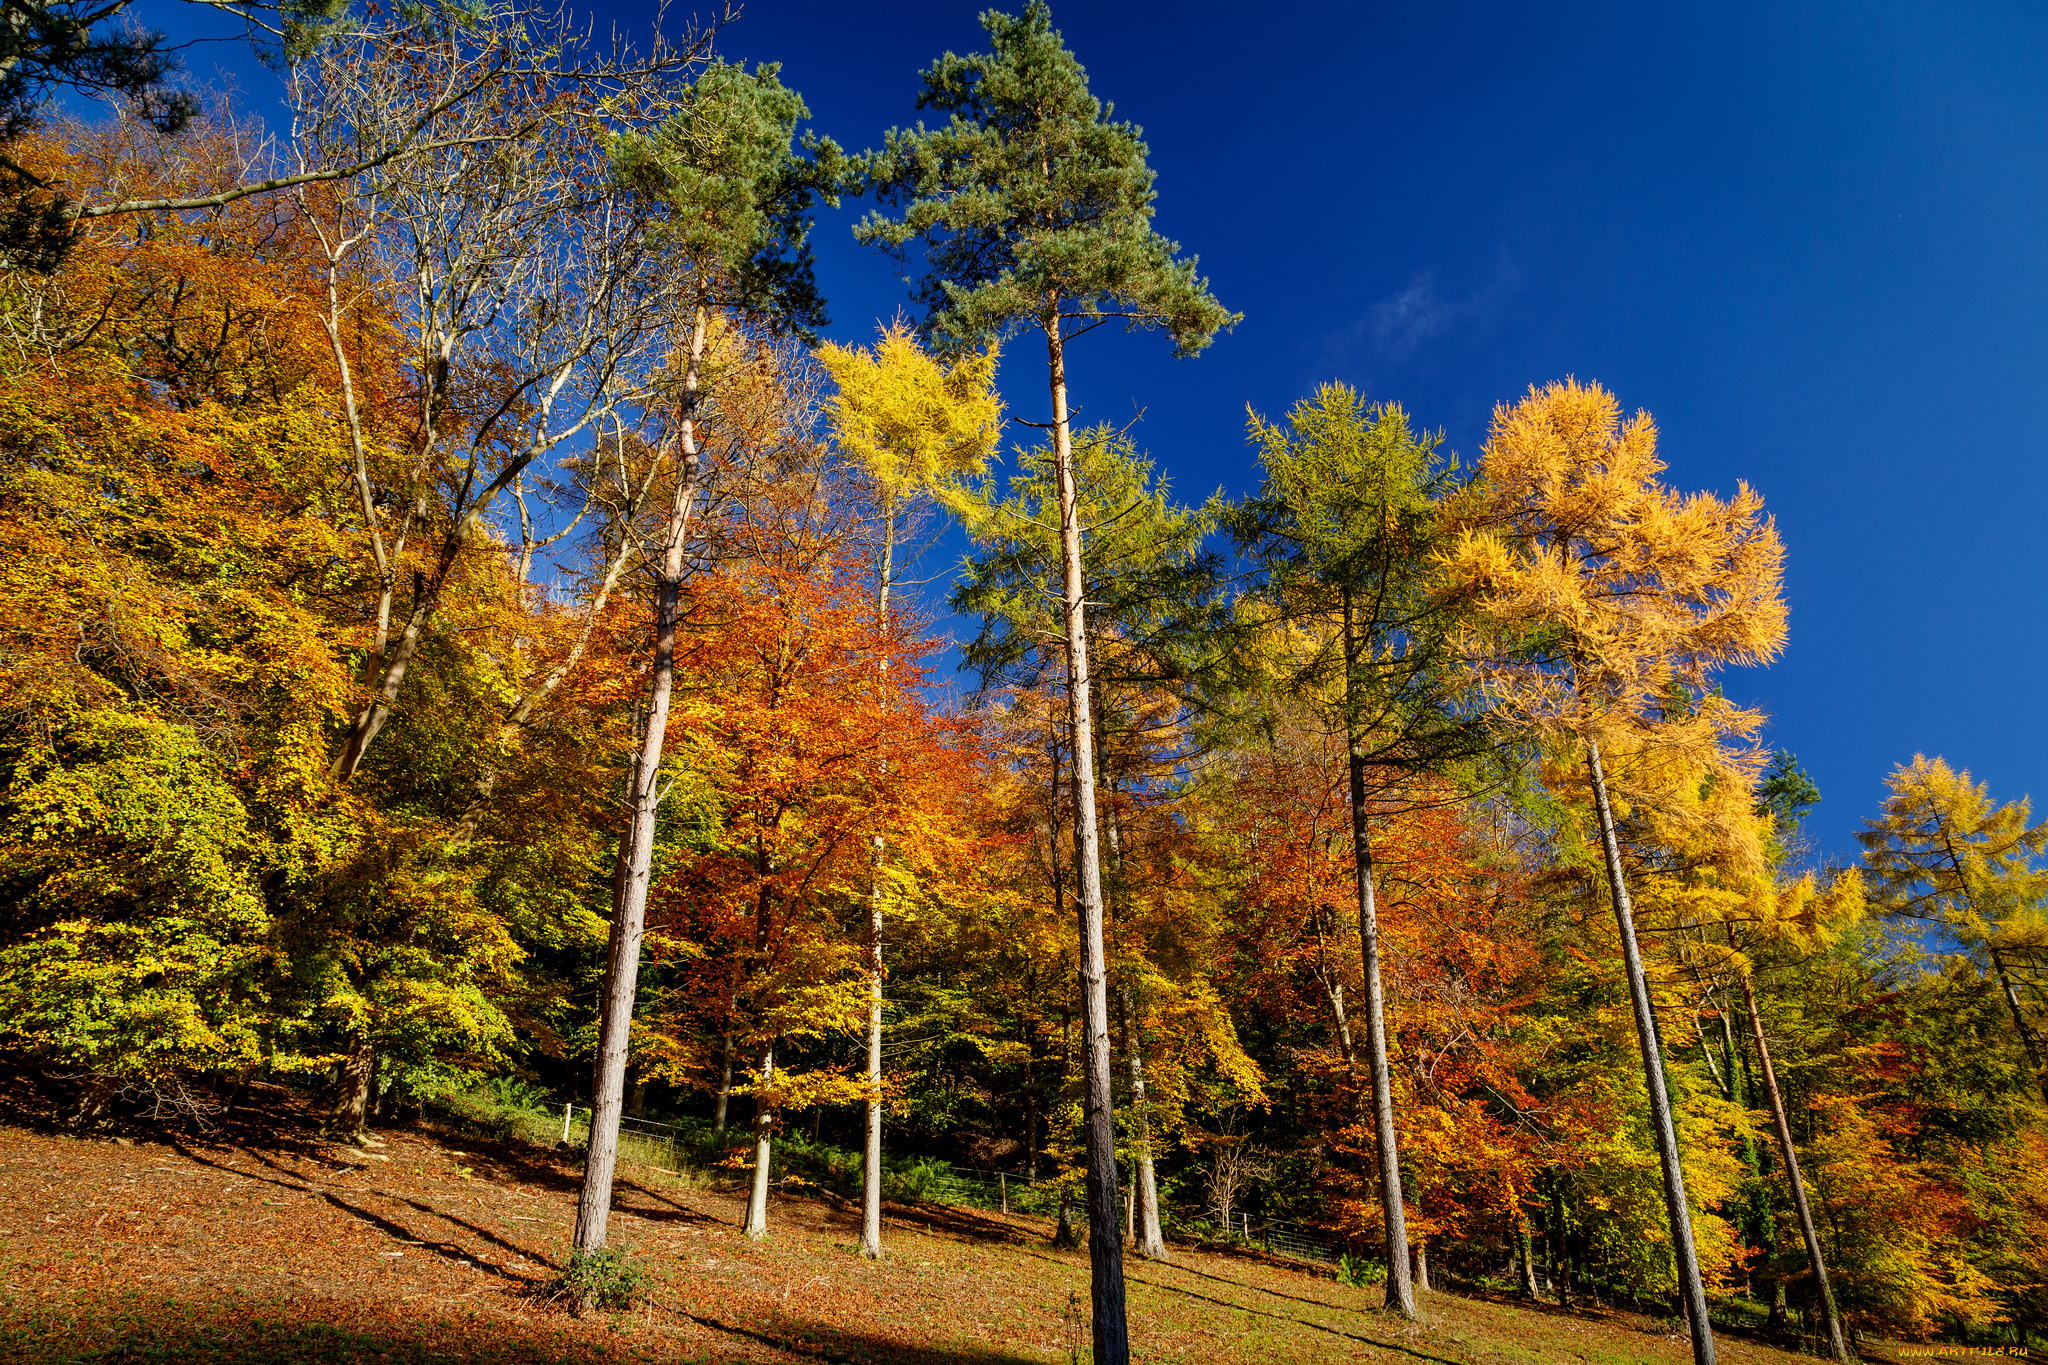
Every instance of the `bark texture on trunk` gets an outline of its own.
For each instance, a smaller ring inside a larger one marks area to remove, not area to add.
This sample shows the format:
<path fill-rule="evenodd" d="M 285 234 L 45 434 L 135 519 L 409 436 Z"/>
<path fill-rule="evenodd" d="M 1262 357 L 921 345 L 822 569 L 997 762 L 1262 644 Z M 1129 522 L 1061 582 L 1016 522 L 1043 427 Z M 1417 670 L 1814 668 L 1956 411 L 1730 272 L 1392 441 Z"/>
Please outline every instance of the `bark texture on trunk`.
<path fill-rule="evenodd" d="M 1386 1306 L 1412 1321 L 1419 1315 L 1408 1260 L 1403 1189 L 1393 1112 L 1385 1006 L 1380 964 L 1380 947 L 1364 753 L 1356 715 L 1355 686 L 1361 656 L 1348 592 L 1344 600 L 1349 788 L 1355 859 L 1355 872 L 1362 957 L 1366 1043 L 1388 1271 Z"/>
<path fill-rule="evenodd" d="M 870 1258 L 881 1257 L 882 1198 L 883 1106 L 881 1091 L 883 1075 L 883 1038 L 884 970 L 882 954 L 883 914 L 879 884 L 871 900 L 868 954 L 867 1082 L 870 1094 L 866 1104 L 864 1135 L 861 1254 Z"/>
<path fill-rule="evenodd" d="M 368 1138 L 367 1120 L 377 1053 L 366 1030 L 350 1036 L 348 1050 L 342 1062 L 328 1128 L 335 1137 L 360 1145 Z"/>
<path fill-rule="evenodd" d="M 1057 1248 L 1070 1249 L 1078 1247 L 1079 1240 L 1073 1224 L 1070 1190 L 1062 1184 L 1056 1227 L 1052 1244 Z"/>
<path fill-rule="evenodd" d="M 699 480 L 699 458 L 694 427 L 697 388 L 709 316 L 699 307 L 693 329 L 680 424 L 681 466 L 664 532 L 656 582 L 655 637 L 646 720 L 634 766 L 627 823 L 620 842 L 597 1055 L 594 1065 L 591 1126 L 575 1236 L 575 1250 L 588 1254 L 604 1249 L 616 1166 L 619 1127 L 658 810 L 660 766 L 674 679 L 676 639 L 688 533 Z"/>
<path fill-rule="evenodd" d="M 729 1124 L 729 1112 L 733 1075 L 734 1040 L 728 1030 L 722 1041 L 722 1068 L 721 1079 L 715 1095 L 715 1101 L 712 1134 L 714 1141 L 723 1138 Z"/>
<path fill-rule="evenodd" d="M 1079 923 L 1083 1070 L 1093 1341 L 1094 1365 L 1128 1365 L 1129 1357 L 1118 1199 L 1100 858 L 1094 784 L 1092 690 L 1085 616 L 1085 589 L 1062 342 L 1056 326 L 1047 333 L 1056 468 L 1059 491 L 1064 617 L 1071 711 L 1075 853 Z"/>
<path fill-rule="evenodd" d="M 1714 1365 L 1715 1347 L 1698 1263 L 1679 1149 L 1666 1086 L 1655 1014 L 1638 946 L 1613 815 L 1597 742 L 1587 739 L 1588 766 L 1644 1068 L 1653 1129 L 1656 1137 L 1680 1296 L 1686 1315 L 1695 1365 Z"/>
<path fill-rule="evenodd" d="M 757 1100 L 753 1128 L 755 1143 L 755 1155 L 747 1217 L 744 1229 L 746 1237 L 759 1240 L 768 1232 L 768 1196 L 770 1187 L 773 1134 L 776 1112 L 763 1094 Z M 764 1048 L 761 1059 L 758 1084 L 764 1090 L 772 1085 L 774 1070 L 774 1047 L 771 1043 Z"/>
<path fill-rule="evenodd" d="M 1426 1240 L 1415 1242 L 1412 1248 L 1411 1258 L 1414 1288 L 1424 1292 L 1430 1289 Z"/>
<path fill-rule="evenodd" d="M 1561 1308 L 1569 1308 L 1569 1249 L 1567 1243 L 1567 1223 L 1564 1198 L 1561 1185 L 1554 1185 L 1550 1197 L 1550 1215 L 1547 1239 L 1549 1243 L 1551 1275 L 1556 1301 Z"/>
<path fill-rule="evenodd" d="M 1837 1361 L 1847 1362 L 1853 1360 L 1836 1307 L 1802 1176 L 1788 1118 L 1775 1076 L 1749 972 L 1742 970 L 1739 975 L 1753 1043 L 1756 1052 L 1799 1225 L 1813 1271 L 1831 1353 Z M 1732 926 L 1727 929 L 1732 948 L 1734 936 Z"/>

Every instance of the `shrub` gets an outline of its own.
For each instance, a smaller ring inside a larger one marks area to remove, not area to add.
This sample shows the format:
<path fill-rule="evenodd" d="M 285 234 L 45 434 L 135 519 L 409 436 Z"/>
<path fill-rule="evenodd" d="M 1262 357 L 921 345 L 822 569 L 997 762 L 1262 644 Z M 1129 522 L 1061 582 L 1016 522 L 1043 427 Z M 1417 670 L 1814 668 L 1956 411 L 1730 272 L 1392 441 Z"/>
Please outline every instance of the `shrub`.
<path fill-rule="evenodd" d="M 568 1299 L 578 1311 L 593 1308 L 617 1311 L 631 1308 L 641 1298 L 648 1277 L 645 1271 L 630 1261 L 626 1252 L 607 1248 L 589 1252 L 577 1250 L 570 1253 L 568 1266 L 554 1286 L 557 1295 Z"/>
<path fill-rule="evenodd" d="M 1347 1253 L 1340 1256 L 1336 1277 L 1339 1282 L 1355 1288 L 1364 1288 L 1384 1281 L 1386 1274 L 1385 1266 L 1378 1261 L 1353 1256 Z"/>

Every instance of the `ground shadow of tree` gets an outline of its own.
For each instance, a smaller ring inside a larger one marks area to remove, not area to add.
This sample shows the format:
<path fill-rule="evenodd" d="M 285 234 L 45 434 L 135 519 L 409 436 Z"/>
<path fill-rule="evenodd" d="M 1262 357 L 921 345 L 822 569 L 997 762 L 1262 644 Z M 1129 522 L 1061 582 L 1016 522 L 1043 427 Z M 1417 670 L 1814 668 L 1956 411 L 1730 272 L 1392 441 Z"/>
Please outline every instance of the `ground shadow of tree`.
<path fill-rule="evenodd" d="M 609 1339 L 609 1333 L 581 1331 L 560 1312 L 538 1311 L 524 1317 L 428 1316 L 405 1322 L 357 1320 L 367 1306 L 332 1300 L 247 1295 L 147 1298 L 131 1293 L 83 1314 L 16 1302 L 0 1318 L 0 1358 L 32 1365 L 309 1365 L 314 1362 L 376 1362 L 380 1365 L 444 1365 L 453 1359 L 483 1365 L 613 1365 L 623 1351 L 643 1359 L 651 1342 Z M 742 1358 L 755 1361 L 810 1360 L 859 1365 L 1025 1365 L 1030 1358 L 999 1349 L 918 1345 L 791 1316 L 754 1328 L 708 1316 L 680 1315 L 704 1330 L 654 1357 L 686 1360 Z"/>

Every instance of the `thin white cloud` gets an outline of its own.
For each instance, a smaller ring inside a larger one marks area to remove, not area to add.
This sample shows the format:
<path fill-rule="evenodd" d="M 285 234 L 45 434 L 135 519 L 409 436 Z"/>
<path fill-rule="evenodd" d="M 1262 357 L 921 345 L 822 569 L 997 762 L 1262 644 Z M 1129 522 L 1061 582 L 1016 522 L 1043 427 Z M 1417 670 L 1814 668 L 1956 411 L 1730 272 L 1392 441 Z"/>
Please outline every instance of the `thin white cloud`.
<path fill-rule="evenodd" d="M 1405 365 L 1435 343 L 1460 334 L 1470 334 L 1489 324 L 1519 284 L 1519 272 L 1504 252 L 1487 278 L 1463 297 L 1447 297 L 1431 269 L 1417 269 L 1403 288 L 1373 303 L 1348 329 L 1325 336 L 1321 361 L 1326 372 L 1388 371 Z"/>

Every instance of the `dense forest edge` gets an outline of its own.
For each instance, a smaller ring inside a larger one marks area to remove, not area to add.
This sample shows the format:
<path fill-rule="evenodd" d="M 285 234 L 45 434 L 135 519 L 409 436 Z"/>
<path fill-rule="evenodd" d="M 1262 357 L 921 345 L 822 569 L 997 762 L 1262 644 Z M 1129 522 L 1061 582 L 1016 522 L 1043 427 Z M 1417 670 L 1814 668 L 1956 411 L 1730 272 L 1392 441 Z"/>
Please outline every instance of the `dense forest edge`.
<path fill-rule="evenodd" d="M 180 90 L 164 42 L 107 9 L 48 3 L 0 37 L 0 1054 L 24 1142 L 209 1144 L 267 1115 L 304 1151 L 375 1153 L 381 1134 L 481 1124 L 496 1143 L 570 1141 L 574 1179 L 550 1178 L 572 1233 L 535 1312 L 629 1312 L 646 1272 L 611 1224 L 650 1140 L 718 1190 L 741 1241 L 774 1244 L 799 1203 L 854 1219 L 853 1239 L 804 1245 L 860 1262 L 899 1258 L 888 1200 L 934 1200 L 963 1167 L 1038 1194 L 1050 1242 L 1088 1271 L 1072 1312 L 1098 1365 L 1120 1365 L 1145 1336 L 1141 1279 L 1281 1227 L 1398 1325 L 1454 1313 L 1443 1286 L 1533 1306 L 1620 1305 L 1674 1325 L 1696 1365 L 1772 1340 L 1846 1359 L 1880 1340 L 2048 1351 L 2048 826 L 1951 756 L 1901 755 L 1853 860 L 1826 857 L 1802 831 L 1822 793 L 1741 690 L 1786 645 L 1785 552 L 1761 491 L 1669 487 L 1655 419 L 1588 377 L 1502 396 L 1479 451 L 1460 453 L 1400 402 L 1325 383 L 1282 414 L 1246 413 L 1247 496 L 1185 501 L 1143 430 L 1075 419 L 1105 325 L 1195 363 L 1237 323 L 1181 246 L 1158 235 L 1143 134 L 1101 103 L 1043 4 L 983 16 L 987 51 L 939 57 L 920 77 L 922 121 L 855 153 L 820 135 L 776 66 L 720 59 L 721 21 L 629 45 L 553 15 L 482 1 L 458 7 L 231 6 L 285 85 L 283 125 L 224 94 Z M 821 208 L 859 200 L 858 236 L 906 274 L 909 308 L 862 345 L 831 343 L 809 238 Z M 101 96 L 101 117 L 63 113 L 63 94 Z"/>

